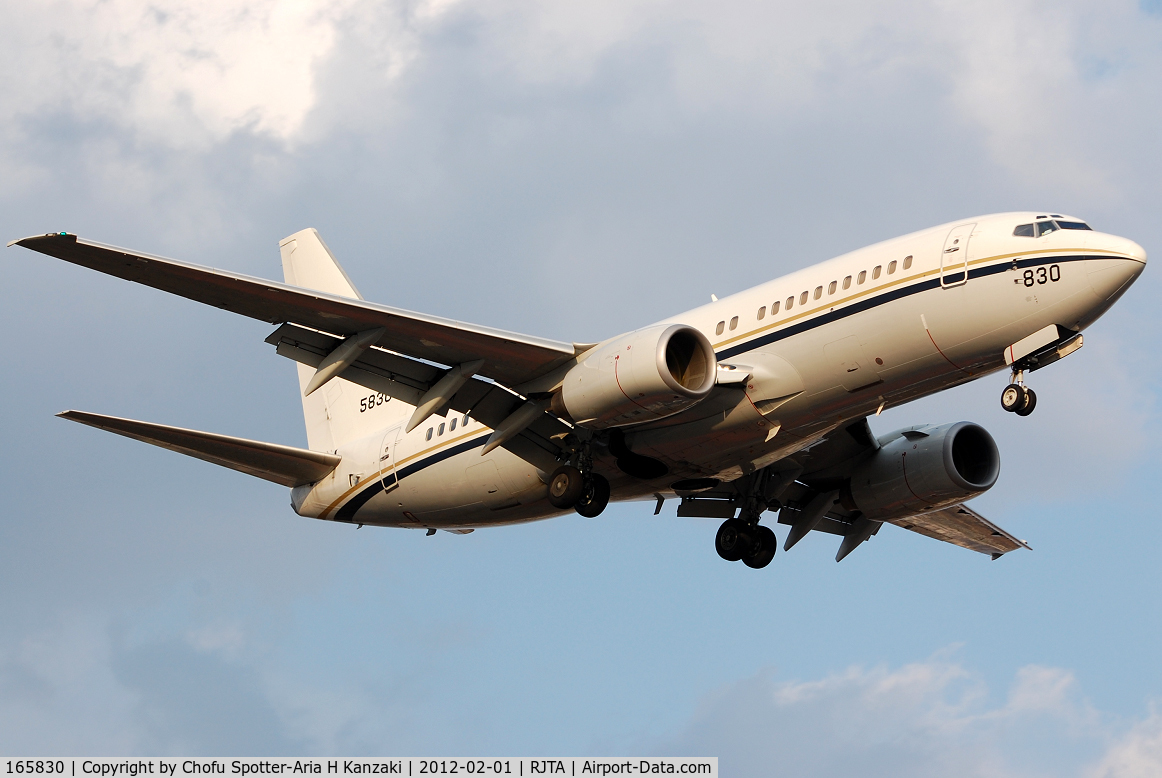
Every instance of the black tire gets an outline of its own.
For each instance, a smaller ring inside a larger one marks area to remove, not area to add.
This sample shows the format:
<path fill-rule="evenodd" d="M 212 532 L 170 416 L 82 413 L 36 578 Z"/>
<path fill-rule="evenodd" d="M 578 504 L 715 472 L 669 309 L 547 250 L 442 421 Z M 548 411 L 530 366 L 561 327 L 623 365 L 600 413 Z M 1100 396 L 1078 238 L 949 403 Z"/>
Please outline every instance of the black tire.
<path fill-rule="evenodd" d="M 610 494 L 610 486 L 608 480 L 598 474 L 591 474 L 584 484 L 581 496 L 574 506 L 577 513 L 587 518 L 594 518 L 601 514 L 609 502 Z"/>
<path fill-rule="evenodd" d="M 1025 417 L 1030 415 L 1036 407 L 1037 399 L 1035 392 L 1031 389 L 1026 389 L 1026 400 L 1024 406 L 1015 412 L 1019 416 Z"/>
<path fill-rule="evenodd" d="M 751 552 L 742 559 L 745 565 L 753 569 L 761 569 L 768 565 L 773 559 L 777 550 L 777 538 L 775 534 L 769 527 L 761 526 L 755 528 Z"/>
<path fill-rule="evenodd" d="M 581 472 L 568 464 L 557 469 L 552 475 L 549 482 L 549 502 L 555 507 L 561 509 L 573 508 L 581 497 L 584 490 L 585 482 Z"/>
<path fill-rule="evenodd" d="M 726 561 L 732 562 L 741 560 L 749 553 L 752 546 L 752 532 L 750 526 L 744 521 L 737 519 L 729 519 L 722 524 L 717 532 L 715 540 L 715 549 L 719 556 Z"/>
<path fill-rule="evenodd" d="M 1003 390 L 1001 398 L 1001 404 L 1003 409 L 1008 412 L 1017 412 L 1025 406 L 1027 398 L 1027 390 L 1023 387 L 1017 384 L 1010 384 Z"/>

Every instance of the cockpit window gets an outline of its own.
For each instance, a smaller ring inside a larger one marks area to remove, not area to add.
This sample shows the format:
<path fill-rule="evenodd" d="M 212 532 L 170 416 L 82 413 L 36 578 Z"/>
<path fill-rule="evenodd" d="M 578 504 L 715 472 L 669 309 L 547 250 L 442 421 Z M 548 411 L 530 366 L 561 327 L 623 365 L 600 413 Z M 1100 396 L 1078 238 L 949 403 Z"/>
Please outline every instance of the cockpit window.
<path fill-rule="evenodd" d="M 1013 231 L 1013 236 L 1019 236 L 1034 237 L 1034 228 L 1032 223 L 1019 225 Z"/>
<path fill-rule="evenodd" d="M 1058 229 L 1056 223 L 1052 221 L 1044 221 L 1036 223 L 1038 237 L 1046 235 Z"/>
<path fill-rule="evenodd" d="M 1058 220 L 1056 223 L 1061 229 L 1072 230 L 1088 230 L 1092 231 L 1092 228 L 1087 224 L 1083 222 L 1074 222 Z"/>

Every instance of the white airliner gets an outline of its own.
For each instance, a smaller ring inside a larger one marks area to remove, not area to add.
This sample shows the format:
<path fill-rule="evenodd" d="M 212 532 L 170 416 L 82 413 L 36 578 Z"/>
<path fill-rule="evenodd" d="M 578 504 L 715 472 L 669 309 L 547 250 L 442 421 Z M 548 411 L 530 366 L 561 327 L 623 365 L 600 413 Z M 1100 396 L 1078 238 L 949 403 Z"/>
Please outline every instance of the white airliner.
<path fill-rule="evenodd" d="M 963 504 L 992 487 L 999 475 L 999 452 L 989 432 L 974 423 L 921 424 L 876 437 L 866 419 L 884 409 L 1008 368 L 1012 375 L 1001 396 L 1003 408 L 1025 417 L 1037 404 L 1024 376 L 1081 348 L 1082 331 L 1113 304 L 1146 267 L 1146 252 L 1129 239 L 1094 231 L 1081 219 L 1049 212 L 995 214 L 953 222 L 867 247 L 597 344 L 556 342 L 365 302 L 313 228 L 282 240 L 283 284 L 102 245 L 61 233 L 25 238 L 15 245 L 280 326 L 266 340 L 297 365 L 309 450 L 83 412 L 65 411 L 61 416 L 289 486 L 293 508 L 301 516 L 339 522 L 468 533 L 477 528 L 543 519 L 574 510 L 587 518 L 599 515 L 610 500 L 656 500 L 655 514 L 674 497 L 678 516 L 725 519 L 715 538 L 720 556 L 760 569 L 776 554 L 776 535 L 759 520 L 769 510 L 788 528 L 785 550 L 814 530 L 842 536 L 837 562 L 888 523 L 995 557 L 1027 545 Z"/>

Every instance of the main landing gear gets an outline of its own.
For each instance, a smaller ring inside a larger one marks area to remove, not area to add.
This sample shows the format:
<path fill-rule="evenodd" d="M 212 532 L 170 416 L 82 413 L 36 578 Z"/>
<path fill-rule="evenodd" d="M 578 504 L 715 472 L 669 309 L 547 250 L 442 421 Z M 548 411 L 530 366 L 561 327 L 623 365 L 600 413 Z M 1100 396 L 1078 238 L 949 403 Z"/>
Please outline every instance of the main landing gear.
<path fill-rule="evenodd" d="M 775 533 L 768 527 L 750 523 L 740 518 L 726 520 L 720 527 L 715 537 L 715 548 L 720 557 L 727 561 L 742 561 L 746 566 L 756 569 L 764 568 L 772 561 L 777 549 L 777 539 Z"/>
<path fill-rule="evenodd" d="M 1012 374 L 1010 384 L 1003 391 L 1001 397 L 1002 408 L 1006 411 L 1015 413 L 1022 417 L 1030 415 L 1036 407 L 1037 399 L 1035 392 L 1031 389 L 1025 387 L 1023 379 L 1024 371 L 1017 368 Z"/>
<path fill-rule="evenodd" d="M 586 474 L 572 465 L 565 465 L 555 470 L 549 481 L 549 502 L 555 507 L 562 509 L 573 508 L 581 515 L 587 518 L 593 518 L 601 514 L 607 505 L 610 497 L 610 486 L 608 480 L 599 474 L 590 472 Z"/>

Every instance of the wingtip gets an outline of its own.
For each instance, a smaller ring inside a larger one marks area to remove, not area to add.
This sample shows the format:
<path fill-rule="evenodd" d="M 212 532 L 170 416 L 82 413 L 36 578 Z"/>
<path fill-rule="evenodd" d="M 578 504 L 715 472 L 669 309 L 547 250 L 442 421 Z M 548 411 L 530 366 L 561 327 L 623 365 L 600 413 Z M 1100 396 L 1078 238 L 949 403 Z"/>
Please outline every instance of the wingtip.
<path fill-rule="evenodd" d="M 68 240 L 73 242 L 77 242 L 77 235 L 63 231 L 55 233 L 48 233 L 40 235 L 36 235 L 10 241 L 5 247 L 16 245 L 28 248 L 32 248 L 29 244 L 46 240 L 53 239 L 57 240 L 62 239 Z"/>

